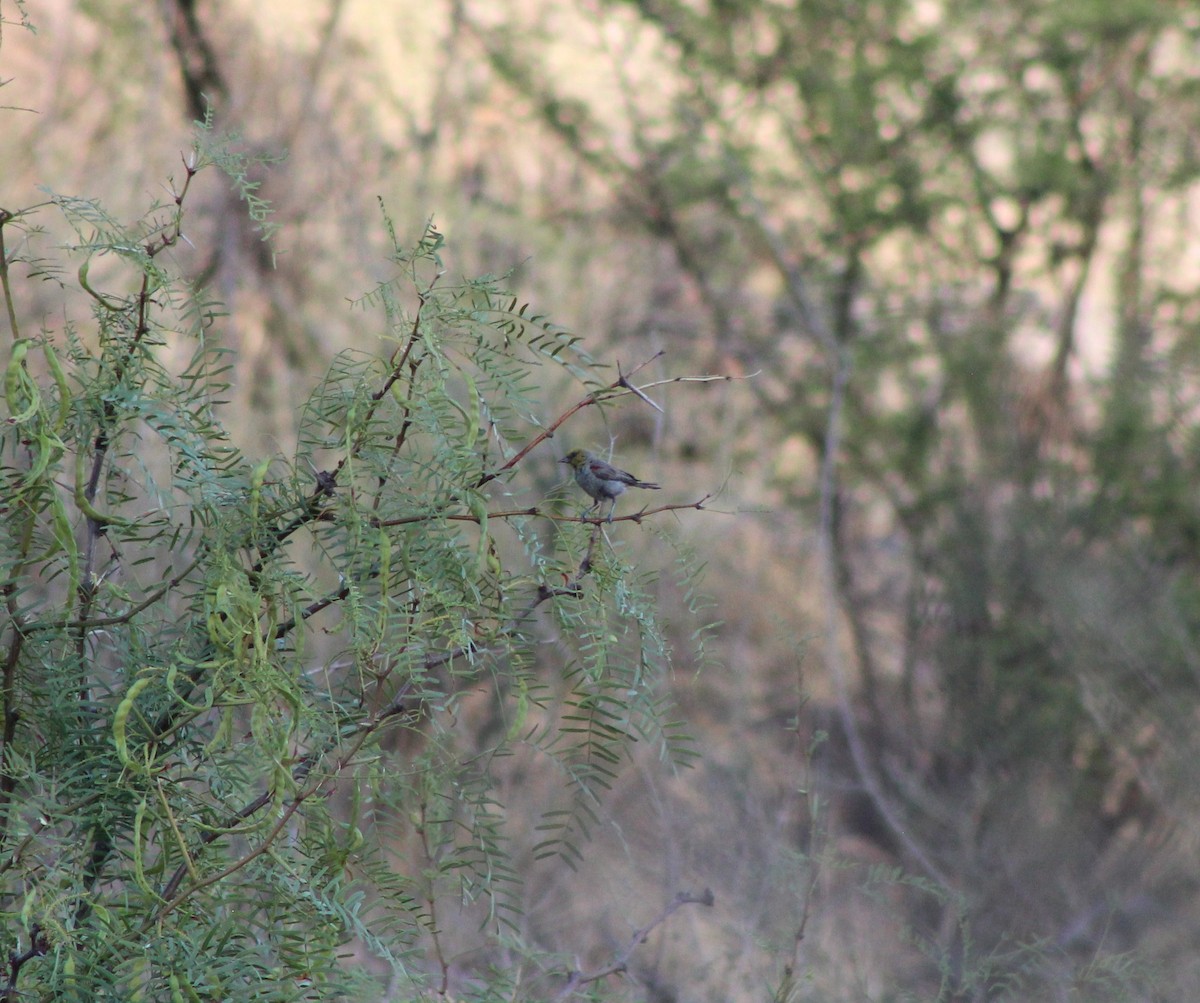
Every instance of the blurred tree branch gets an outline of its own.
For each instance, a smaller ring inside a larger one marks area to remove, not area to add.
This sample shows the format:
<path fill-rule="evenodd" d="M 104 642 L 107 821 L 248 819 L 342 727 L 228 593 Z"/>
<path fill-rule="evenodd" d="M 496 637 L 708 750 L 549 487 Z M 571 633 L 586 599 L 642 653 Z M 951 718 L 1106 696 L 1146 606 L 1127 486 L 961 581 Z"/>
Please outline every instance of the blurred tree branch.
<path fill-rule="evenodd" d="M 172 47 L 176 54 L 184 88 L 188 114 L 193 121 L 204 121 L 213 109 L 224 105 L 229 95 L 228 85 L 219 65 L 215 48 L 206 33 L 199 11 L 200 0 L 165 0 L 160 6 L 163 11 Z"/>

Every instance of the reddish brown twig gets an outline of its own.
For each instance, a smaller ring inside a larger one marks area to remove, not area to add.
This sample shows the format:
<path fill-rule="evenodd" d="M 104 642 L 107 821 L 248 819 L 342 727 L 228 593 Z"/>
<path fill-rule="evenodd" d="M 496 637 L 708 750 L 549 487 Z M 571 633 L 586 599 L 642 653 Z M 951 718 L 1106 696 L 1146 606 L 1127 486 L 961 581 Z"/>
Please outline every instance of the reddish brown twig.
<path fill-rule="evenodd" d="M 619 392 L 635 393 L 645 399 L 643 394 L 636 391 L 628 381 L 629 377 L 641 370 L 663 355 L 664 351 L 659 351 L 638 366 L 628 374 L 619 374 L 618 379 L 606 386 L 594 391 L 568 408 L 505 463 L 495 470 L 482 476 L 473 486 L 476 490 L 514 467 L 537 446 L 554 435 L 558 428 L 576 413 L 588 406 L 593 405 Z"/>

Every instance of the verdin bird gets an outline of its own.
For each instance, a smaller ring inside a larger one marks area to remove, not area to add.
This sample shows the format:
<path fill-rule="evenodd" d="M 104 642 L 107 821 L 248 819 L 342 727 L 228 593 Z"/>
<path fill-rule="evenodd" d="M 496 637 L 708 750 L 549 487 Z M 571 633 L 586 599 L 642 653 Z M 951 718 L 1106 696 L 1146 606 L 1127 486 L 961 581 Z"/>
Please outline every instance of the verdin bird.
<path fill-rule="evenodd" d="M 572 468 L 576 482 L 595 502 L 591 508 L 597 508 L 604 499 L 611 502 L 607 522 L 612 522 L 616 499 L 630 487 L 658 490 L 660 485 L 640 480 L 630 473 L 619 469 L 581 449 L 571 450 L 560 462 L 568 464 Z"/>

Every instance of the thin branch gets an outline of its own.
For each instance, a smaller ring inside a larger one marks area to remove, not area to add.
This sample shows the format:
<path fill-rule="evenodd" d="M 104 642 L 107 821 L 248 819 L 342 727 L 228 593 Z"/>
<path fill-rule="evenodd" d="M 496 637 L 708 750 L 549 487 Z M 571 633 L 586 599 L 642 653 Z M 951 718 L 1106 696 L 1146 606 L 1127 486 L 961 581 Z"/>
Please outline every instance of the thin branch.
<path fill-rule="evenodd" d="M 619 377 L 616 383 L 621 387 L 628 390 L 661 414 L 665 414 L 664 409 L 650 398 L 640 389 L 629 383 L 627 377 L 622 373 L 619 360 L 617 364 Z"/>
<path fill-rule="evenodd" d="M 92 452 L 91 468 L 85 482 L 81 484 L 78 475 L 81 468 L 77 464 L 76 503 L 86 518 L 86 531 L 83 549 L 84 558 L 78 585 L 78 622 L 88 621 L 95 594 L 94 570 L 96 546 L 106 530 L 106 518 L 96 511 L 94 504 L 109 451 L 118 414 L 112 394 L 106 394 L 98 421 Z M 153 302 L 151 275 L 144 270 L 136 302 L 136 321 L 133 334 L 112 367 L 111 383 L 114 390 L 121 384 L 134 360 L 139 347 L 150 330 L 149 306 Z M 174 194 L 175 212 L 174 222 L 154 229 L 143 246 L 144 253 L 151 259 L 177 243 L 182 237 L 183 204 L 198 168 L 184 159 L 185 178 L 182 187 Z M 79 278 L 83 289 L 107 307 L 107 301 L 86 283 L 87 264 L 80 268 Z M 81 664 L 85 656 L 86 632 L 81 630 L 76 637 L 76 652 Z"/>
<path fill-rule="evenodd" d="M 197 568 L 206 555 L 202 555 L 196 557 L 180 572 L 123 613 L 112 616 L 80 620 L 37 621 L 26 624 L 23 629 L 27 633 L 48 630 L 79 630 L 88 631 L 107 627 L 124 625 L 172 592 Z"/>
<path fill-rule="evenodd" d="M 346 455 L 342 457 L 332 471 L 321 471 L 316 474 L 317 485 L 301 504 L 299 513 L 287 523 L 272 532 L 270 542 L 259 549 L 259 559 L 252 568 L 253 573 L 261 572 L 269 556 L 297 531 L 309 523 L 323 518 L 326 511 L 325 500 L 333 496 L 338 486 L 338 479 L 348 462 L 359 455 L 366 440 L 372 418 L 381 401 L 387 396 L 407 365 L 410 381 L 413 377 L 422 360 L 418 359 L 410 361 L 413 350 L 420 340 L 422 312 L 428 301 L 430 293 L 440 277 L 438 272 L 423 292 L 418 293 L 418 304 L 409 333 L 403 344 L 397 346 L 388 362 L 388 373 L 380 386 L 371 396 L 364 415 L 361 430 Z M 411 422 L 410 410 L 406 406 L 401 428 L 397 435 L 395 449 L 400 450 Z M 381 477 L 379 488 L 385 483 Z"/>
<path fill-rule="evenodd" d="M 729 382 L 753 379 L 762 374 L 760 369 L 752 373 L 739 375 L 723 374 L 696 376 L 683 376 L 667 378 L 646 383 L 635 389 L 630 386 L 630 390 L 640 395 L 640 391 L 677 383 L 698 383 Z"/>
<path fill-rule="evenodd" d="M 4 663 L 2 679 L 0 683 L 0 698 L 3 702 L 3 719 L 0 732 L 0 834 L 7 831 L 9 806 L 16 783 L 16 778 L 9 767 L 9 762 L 19 717 L 17 709 L 17 671 L 25 641 L 27 635 L 16 613 L 16 602 L 13 590 L 6 587 L 6 602 L 12 626 L 12 633 Z"/>
<path fill-rule="evenodd" d="M 74 821 L 80 811 L 105 797 L 106 791 L 96 791 L 72 804 L 60 806 L 56 812 L 47 811 L 44 804 L 36 814 L 32 815 L 25 835 L 16 845 L 6 859 L 0 861 L 0 874 L 7 872 L 21 863 L 24 852 L 34 843 L 40 844 L 40 838 L 43 831 L 55 824 L 57 820 Z"/>
<path fill-rule="evenodd" d="M 277 822 L 260 843 L 246 854 L 223 869 L 198 881 L 170 900 L 152 916 L 148 916 L 143 926 L 147 930 L 152 923 L 159 923 L 184 901 L 193 894 L 241 870 L 268 850 L 281 833 L 294 814 L 315 790 L 315 788 L 294 799 L 285 807 Z M 180 866 L 186 874 L 191 860 Z"/>
<path fill-rule="evenodd" d="M 495 479 L 518 464 L 535 448 L 548 439 L 571 417 L 580 410 L 616 395 L 617 390 L 627 392 L 627 379 L 666 353 L 661 350 L 636 367 L 628 374 L 619 376 L 618 380 L 589 394 L 568 408 L 504 464 L 492 472 L 482 476 L 473 486 L 476 490 Z"/>
<path fill-rule="evenodd" d="M 800 912 L 793 938 L 791 956 L 784 964 L 782 982 L 772 999 L 779 1001 L 792 1000 L 791 989 L 796 980 L 796 972 L 799 967 L 801 946 L 806 936 L 821 872 L 817 841 L 825 824 L 819 797 L 813 788 L 813 759 L 817 748 L 824 738 L 817 735 L 804 742 L 800 726 L 801 716 L 806 705 L 804 669 L 802 661 L 797 664 L 797 692 L 798 700 L 795 718 L 796 723 L 797 763 L 800 779 L 795 791 L 807 815 L 807 831 L 805 836 L 803 854 L 808 873 L 804 888 Z"/>
<path fill-rule="evenodd" d="M 232 815 L 220 826 L 203 832 L 199 838 L 197 850 L 214 842 L 222 836 L 231 834 L 239 823 L 250 818 L 274 798 L 274 787 L 261 794 L 252 801 Z M 163 889 L 160 897 L 168 902 L 173 899 L 184 878 L 194 869 L 196 852 L 189 857 L 185 852 L 185 860 L 178 867 Z"/>
<path fill-rule="evenodd" d="M 498 510 L 486 513 L 487 520 L 498 520 L 519 517 L 538 517 L 561 523 L 577 523 L 599 525 L 608 525 L 611 521 L 605 516 L 569 516 L 548 511 L 538 506 L 531 506 L 526 508 Z M 451 513 L 437 512 L 401 517 L 373 522 L 372 527 L 390 527 L 439 520 L 479 523 L 484 516 L 478 513 L 460 512 Z M 711 493 L 694 502 L 666 504 L 652 508 L 644 508 L 635 513 L 612 518 L 611 523 L 626 521 L 640 523 L 647 517 L 665 512 L 681 510 L 696 510 L 713 511 L 706 508 L 706 502 L 714 497 Z"/>
<path fill-rule="evenodd" d="M 552 998 L 557 1001 L 569 998 L 584 986 L 611 975 L 625 972 L 636 949 L 646 941 L 650 933 L 684 905 L 693 904 L 712 907 L 716 901 L 712 891 L 706 888 L 701 894 L 681 892 L 653 919 L 643 927 L 636 930 L 626 944 L 608 964 L 591 972 L 576 971 L 569 974 L 566 984 Z"/>
<path fill-rule="evenodd" d="M 161 896 L 166 902 L 156 914 L 146 919 L 143 928 L 159 922 L 191 895 L 239 871 L 269 848 L 301 805 L 319 791 L 334 776 L 346 767 L 358 753 L 367 738 L 395 717 L 408 712 L 407 700 L 408 690 L 406 686 L 387 708 L 329 741 L 323 749 L 311 752 L 302 758 L 292 770 L 292 782 L 302 784 L 317 763 L 334 749 L 338 741 L 353 738 L 354 742 L 329 773 L 296 794 L 283 810 L 281 817 L 257 847 L 219 872 L 200 880 L 182 892 L 178 890 L 186 876 L 193 870 L 198 853 L 194 852 L 179 865 L 165 886 Z M 204 832 L 198 840 L 197 850 L 233 833 L 238 825 L 250 818 L 275 799 L 276 788 L 272 786 L 229 817 L 222 826 Z"/>

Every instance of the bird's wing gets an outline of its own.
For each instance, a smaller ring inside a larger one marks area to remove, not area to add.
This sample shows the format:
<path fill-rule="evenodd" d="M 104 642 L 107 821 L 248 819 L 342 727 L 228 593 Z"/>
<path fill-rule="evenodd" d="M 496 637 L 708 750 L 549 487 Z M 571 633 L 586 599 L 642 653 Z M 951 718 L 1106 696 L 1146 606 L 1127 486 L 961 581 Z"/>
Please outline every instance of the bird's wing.
<path fill-rule="evenodd" d="M 633 475 L 623 470 L 616 468 L 604 461 L 598 460 L 591 460 L 589 467 L 590 471 L 596 476 L 604 480 L 616 481 L 630 485 L 638 483 L 638 479 Z"/>
<path fill-rule="evenodd" d="M 620 472 L 604 461 L 596 459 L 592 459 L 588 461 L 588 469 L 594 475 L 602 479 L 616 479 Z"/>

